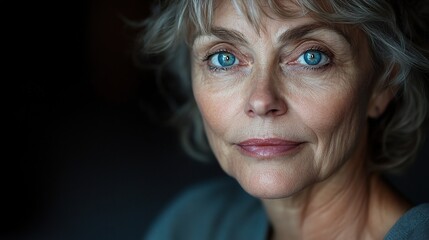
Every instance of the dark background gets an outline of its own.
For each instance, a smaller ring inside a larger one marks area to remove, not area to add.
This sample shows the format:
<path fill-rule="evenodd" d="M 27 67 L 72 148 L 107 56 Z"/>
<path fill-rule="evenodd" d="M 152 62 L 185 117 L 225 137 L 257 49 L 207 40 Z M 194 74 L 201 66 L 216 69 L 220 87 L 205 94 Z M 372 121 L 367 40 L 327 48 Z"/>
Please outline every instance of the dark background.
<path fill-rule="evenodd" d="M 180 148 L 173 129 L 164 126 L 148 106 L 156 106 L 161 113 L 167 108 L 157 91 L 152 72 L 136 68 L 132 58 L 137 31 L 121 21 L 121 15 L 133 21 L 143 19 L 149 12 L 150 1 L 128 0 L 65 0 L 53 2 L 25 1 L 3 6 L 3 63 L 2 91 L 3 101 L 3 151 L 0 170 L 0 220 L 0 239 L 140 239 L 153 218 L 172 197 L 187 186 L 198 181 L 216 176 L 221 172 L 216 164 L 202 164 L 189 159 Z M 402 192 L 416 203 L 429 202 L 429 192 L 427 170 L 429 157 L 427 144 L 416 164 L 405 176 L 390 178 Z"/>

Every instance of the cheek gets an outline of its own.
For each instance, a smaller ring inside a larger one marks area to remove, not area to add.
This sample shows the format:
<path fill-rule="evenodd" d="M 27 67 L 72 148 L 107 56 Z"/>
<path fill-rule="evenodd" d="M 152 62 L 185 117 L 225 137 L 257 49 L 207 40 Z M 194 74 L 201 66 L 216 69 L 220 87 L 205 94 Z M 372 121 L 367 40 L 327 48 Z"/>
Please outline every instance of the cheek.
<path fill-rule="evenodd" d="M 351 100 L 346 98 L 340 98 L 337 96 L 333 96 L 331 97 L 327 97 L 322 99 L 318 99 L 316 103 L 310 101 L 300 108 L 302 111 L 302 115 L 307 119 L 307 123 L 314 131 L 322 133 L 326 133 L 331 132 L 341 124 L 345 118 L 349 115 L 353 107 L 354 107 Z"/>
<path fill-rule="evenodd" d="M 237 118 L 237 114 L 241 112 L 240 107 L 242 103 L 241 99 L 238 95 L 241 89 L 229 82 L 215 81 L 205 76 L 201 67 L 193 71 L 193 91 L 196 102 L 202 116 L 207 132 L 211 131 L 215 134 L 220 136 L 224 135 L 228 128 L 232 126 Z"/>
<path fill-rule="evenodd" d="M 220 135 L 224 132 L 228 124 L 228 114 L 231 110 L 231 103 L 225 98 L 213 96 L 205 91 L 198 88 L 194 88 L 195 99 L 198 107 L 200 111 L 206 130 L 213 132 Z"/>
<path fill-rule="evenodd" d="M 203 72 L 199 69 L 193 72 L 193 90 L 195 99 L 203 120 L 206 135 L 213 153 L 224 171 L 229 175 L 236 176 L 243 172 L 243 167 L 239 161 L 231 161 L 231 159 L 238 159 L 239 157 L 233 145 L 242 131 L 245 124 L 243 119 L 244 109 L 243 110 L 244 98 L 239 94 L 245 92 L 242 86 L 231 81 L 213 81 L 199 72 Z"/>
<path fill-rule="evenodd" d="M 305 123 L 311 130 L 315 137 L 313 147 L 316 169 L 322 170 L 320 172 L 326 174 L 342 164 L 354 154 L 357 145 L 359 141 L 363 141 L 362 134 L 364 132 L 366 120 L 365 115 L 367 101 L 365 95 L 358 91 L 339 93 L 317 99 L 317 103 L 310 101 L 306 102 L 300 109 L 302 110 L 301 115 Z"/>
<path fill-rule="evenodd" d="M 228 130 L 233 122 L 232 112 L 235 108 L 235 102 L 230 100 L 231 99 L 227 96 L 228 91 L 214 91 L 211 85 L 205 83 L 205 79 L 201 79 L 201 75 L 194 71 L 193 76 L 193 89 L 195 100 L 202 117 L 206 134 L 211 147 L 215 156 L 219 159 L 225 148 L 224 140 Z"/>
<path fill-rule="evenodd" d="M 197 86 L 194 89 L 194 93 L 197 104 L 201 114 L 207 139 L 214 155 L 222 168 L 228 175 L 233 175 L 234 169 L 238 169 L 234 164 L 235 161 L 228 161 L 231 157 L 231 152 L 230 144 L 227 140 L 227 136 L 231 134 L 231 127 L 234 123 L 234 119 L 230 113 L 233 106 L 226 98 L 218 97 L 208 93 Z"/>

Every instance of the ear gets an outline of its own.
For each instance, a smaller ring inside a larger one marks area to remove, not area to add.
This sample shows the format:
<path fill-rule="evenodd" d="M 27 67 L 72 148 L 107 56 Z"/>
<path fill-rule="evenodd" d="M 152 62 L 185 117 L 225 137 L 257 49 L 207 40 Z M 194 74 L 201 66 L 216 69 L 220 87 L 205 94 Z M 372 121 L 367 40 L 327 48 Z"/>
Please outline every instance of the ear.
<path fill-rule="evenodd" d="M 389 87 L 385 88 L 380 91 L 374 91 L 374 92 L 370 100 L 367 113 L 369 117 L 373 118 L 377 118 L 381 116 L 384 112 L 391 101 L 394 97 L 397 91 L 398 90 L 391 88 L 393 87 Z"/>

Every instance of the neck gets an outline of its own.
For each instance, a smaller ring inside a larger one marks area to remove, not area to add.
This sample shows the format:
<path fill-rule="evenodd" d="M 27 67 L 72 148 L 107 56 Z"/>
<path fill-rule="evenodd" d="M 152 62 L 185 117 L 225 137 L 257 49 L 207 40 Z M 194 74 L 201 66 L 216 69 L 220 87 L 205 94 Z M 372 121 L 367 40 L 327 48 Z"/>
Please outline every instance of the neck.
<path fill-rule="evenodd" d="M 387 186 L 377 174 L 368 174 L 364 165 L 352 163 L 365 161 L 349 161 L 334 175 L 325 180 L 314 185 L 291 197 L 280 199 L 264 199 L 263 202 L 272 226 L 271 239 L 382 239 L 390 228 L 410 206 Z"/>

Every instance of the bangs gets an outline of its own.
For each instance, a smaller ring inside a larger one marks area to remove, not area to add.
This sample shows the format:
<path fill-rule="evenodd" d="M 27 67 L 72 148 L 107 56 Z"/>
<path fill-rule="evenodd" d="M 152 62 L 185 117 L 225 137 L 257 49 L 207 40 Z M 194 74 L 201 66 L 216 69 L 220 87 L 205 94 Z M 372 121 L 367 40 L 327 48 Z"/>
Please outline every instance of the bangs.
<path fill-rule="evenodd" d="M 308 13 L 307 8 L 303 7 L 300 1 L 290 0 L 292 1 L 272 0 L 229 0 L 239 15 L 243 16 L 254 28 L 257 33 L 264 29 L 264 26 L 261 22 L 262 17 L 282 19 L 295 18 L 303 16 Z M 214 13 L 221 3 L 222 4 L 227 0 L 209 0 L 205 1 L 191 1 L 191 6 L 189 6 L 189 20 L 187 38 L 187 43 L 192 43 L 196 36 L 201 35 L 206 35 L 211 33 Z"/>

